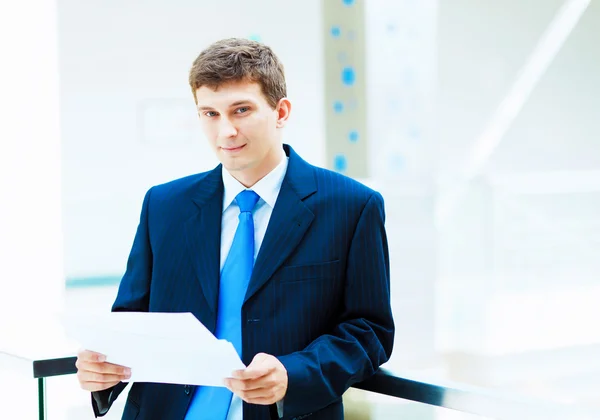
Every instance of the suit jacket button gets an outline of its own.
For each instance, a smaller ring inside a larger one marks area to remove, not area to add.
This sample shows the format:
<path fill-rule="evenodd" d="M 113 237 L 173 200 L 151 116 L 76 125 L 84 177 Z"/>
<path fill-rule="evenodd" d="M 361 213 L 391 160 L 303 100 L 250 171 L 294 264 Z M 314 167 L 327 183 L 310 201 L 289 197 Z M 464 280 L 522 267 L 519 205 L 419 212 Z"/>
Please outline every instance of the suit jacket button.
<path fill-rule="evenodd" d="M 191 387 L 188 385 L 187 384 L 184 388 L 184 391 L 186 395 L 190 395 L 191 391 Z"/>

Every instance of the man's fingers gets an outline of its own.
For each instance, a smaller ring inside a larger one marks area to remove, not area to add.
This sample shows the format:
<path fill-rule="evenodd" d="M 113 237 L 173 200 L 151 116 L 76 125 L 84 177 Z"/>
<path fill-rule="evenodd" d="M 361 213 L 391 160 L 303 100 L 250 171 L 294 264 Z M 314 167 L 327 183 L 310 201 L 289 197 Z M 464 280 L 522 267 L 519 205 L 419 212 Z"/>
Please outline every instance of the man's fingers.
<path fill-rule="evenodd" d="M 106 360 L 106 356 L 102 354 L 95 352 L 87 350 L 80 350 L 78 353 L 78 360 L 82 360 L 88 362 L 98 362 L 102 363 Z"/>
<path fill-rule="evenodd" d="M 80 384 L 83 389 L 93 388 L 96 389 L 98 384 L 103 384 L 105 390 L 115 384 L 128 379 L 131 377 L 131 370 L 125 367 L 108 363 L 104 363 L 88 362 L 78 359 L 76 363 L 76 366 L 78 370 L 77 375 Z M 97 385 L 87 385 L 90 383 L 94 383 Z"/>
<path fill-rule="evenodd" d="M 251 363 L 246 369 L 234 372 L 234 374 L 238 374 L 240 376 L 234 376 L 234 378 L 243 379 L 257 379 L 269 374 L 277 367 L 273 363 L 274 357 L 265 353 L 257 353 L 254 357 Z"/>
<path fill-rule="evenodd" d="M 100 363 L 88 362 L 78 359 L 76 362 L 76 367 L 81 371 L 87 371 L 99 373 L 121 375 L 126 376 L 131 374 L 131 370 L 126 367 L 109 363 Z"/>
<path fill-rule="evenodd" d="M 232 377 L 235 379 L 245 380 L 249 380 L 258 379 L 267 375 L 271 373 L 275 368 L 274 366 L 259 366 L 253 367 L 250 365 L 244 370 L 233 371 Z"/>
<path fill-rule="evenodd" d="M 82 389 L 92 392 L 108 389 L 123 381 L 128 380 L 131 376 L 131 370 L 127 367 L 105 362 L 106 357 L 102 354 L 86 350 L 79 351 L 75 365 L 77 368 L 77 377 Z"/>
<path fill-rule="evenodd" d="M 245 380 L 239 379 L 227 379 L 226 384 L 229 388 L 233 388 L 237 391 L 247 391 L 265 388 L 269 388 L 275 386 L 276 382 L 275 376 L 272 372 L 268 375 L 262 376 L 258 378 L 254 379 L 249 379 Z"/>
<path fill-rule="evenodd" d="M 80 383 L 94 382 L 101 383 L 112 383 L 116 382 L 117 383 L 128 378 L 122 375 L 108 374 L 86 371 L 79 371 L 77 375 Z"/>
<path fill-rule="evenodd" d="M 244 401 L 248 403 L 266 405 L 274 403 L 282 398 L 278 394 L 280 390 L 277 387 L 269 386 L 255 389 L 247 390 L 237 390 L 233 387 L 228 388 L 237 395 Z"/>
<path fill-rule="evenodd" d="M 260 368 L 256 369 L 252 369 L 248 368 L 248 369 L 241 371 L 236 371 L 232 374 L 234 379 L 245 380 L 253 380 L 258 379 L 270 373 L 271 369 Z"/>
<path fill-rule="evenodd" d="M 268 405 L 280 400 L 284 397 L 287 390 L 287 372 L 281 362 L 273 356 L 265 354 L 257 354 L 246 369 L 233 372 L 232 377 L 225 380 L 225 385 L 233 392 L 246 402 L 255 404 Z"/>
<path fill-rule="evenodd" d="M 271 400 L 275 398 L 275 391 L 271 388 L 262 388 L 254 390 L 240 392 L 240 395 L 243 400 L 247 402 L 253 403 L 254 400 L 260 399 Z"/>
<path fill-rule="evenodd" d="M 102 369 L 102 373 L 111 373 L 120 375 L 129 376 L 131 375 L 131 369 L 127 367 L 110 363 L 103 363 L 101 364 L 103 371 Z"/>
<path fill-rule="evenodd" d="M 252 361 L 246 368 L 246 369 L 234 371 L 232 374 L 232 378 L 243 379 L 251 379 L 258 378 L 267 374 L 272 370 L 273 366 L 270 359 L 273 357 L 269 355 L 264 353 L 259 353 L 255 355 Z"/>

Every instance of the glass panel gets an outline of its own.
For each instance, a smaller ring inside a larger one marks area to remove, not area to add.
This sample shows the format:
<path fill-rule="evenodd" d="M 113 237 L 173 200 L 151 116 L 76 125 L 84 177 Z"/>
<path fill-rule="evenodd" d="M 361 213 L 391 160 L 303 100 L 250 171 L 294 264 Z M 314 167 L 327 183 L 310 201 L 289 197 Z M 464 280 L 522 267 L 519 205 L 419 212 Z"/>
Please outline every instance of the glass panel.
<path fill-rule="evenodd" d="M 90 399 L 90 393 L 81 389 L 75 376 L 54 377 L 47 380 L 48 412 L 48 420 L 91 420 L 95 419 Z M 123 413 L 126 398 L 126 394 L 123 394 L 123 398 L 119 398 L 103 418 L 109 420 L 120 420 Z M 127 388 L 124 392 L 128 392 Z"/>
<path fill-rule="evenodd" d="M 344 395 L 345 414 L 345 418 L 349 420 L 381 420 L 400 419 L 423 420 L 488 420 L 488 418 L 459 412 L 451 410 L 380 395 L 365 391 L 352 389 Z"/>
<path fill-rule="evenodd" d="M 14 368 L 14 361 L 0 355 L 0 407 L 2 407 L 2 418 L 11 419 L 19 419 L 23 418 L 30 419 L 38 419 L 38 396 L 37 381 L 28 376 L 29 372 L 25 372 Z"/>
<path fill-rule="evenodd" d="M 416 181 L 406 180 L 413 190 L 392 185 L 383 192 L 387 199 L 395 317 L 397 324 L 396 348 L 389 367 L 397 372 L 455 381 L 552 400 L 598 406 L 600 387 L 600 331 L 596 326 L 600 315 L 600 153 L 598 114 L 600 107 L 600 51 L 590 46 L 599 33 L 600 3 L 579 1 L 481 2 L 440 0 L 436 36 L 437 62 L 436 117 L 426 123 L 435 130 L 438 155 L 431 194 Z"/>

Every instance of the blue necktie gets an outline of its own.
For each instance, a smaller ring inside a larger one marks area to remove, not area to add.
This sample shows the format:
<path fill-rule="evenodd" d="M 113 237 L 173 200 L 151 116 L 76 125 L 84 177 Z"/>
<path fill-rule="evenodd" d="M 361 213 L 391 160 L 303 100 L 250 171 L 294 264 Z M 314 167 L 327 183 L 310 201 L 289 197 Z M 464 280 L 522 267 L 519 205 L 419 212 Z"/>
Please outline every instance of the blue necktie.
<path fill-rule="evenodd" d="M 254 226 L 252 211 L 260 197 L 254 191 L 246 190 L 237 195 L 236 201 L 240 209 L 239 222 L 232 244 L 221 273 L 218 302 L 217 324 L 215 335 L 218 339 L 224 339 L 232 342 L 238 354 L 242 357 L 241 328 L 241 309 L 254 264 Z M 208 387 L 204 386 L 197 388 L 186 415 L 185 420 L 225 420 L 231 403 L 232 393 L 226 387 Z"/>

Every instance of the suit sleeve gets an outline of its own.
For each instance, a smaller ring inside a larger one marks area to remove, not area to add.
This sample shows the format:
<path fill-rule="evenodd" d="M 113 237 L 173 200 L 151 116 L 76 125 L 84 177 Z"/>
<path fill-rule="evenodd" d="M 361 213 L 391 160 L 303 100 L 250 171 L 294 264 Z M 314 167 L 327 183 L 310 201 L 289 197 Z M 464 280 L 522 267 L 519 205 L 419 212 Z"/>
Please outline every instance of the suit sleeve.
<path fill-rule="evenodd" d="M 148 223 L 149 204 L 152 189 L 149 189 L 144 198 L 139 223 L 127 263 L 126 271 L 120 283 L 118 294 L 112 308 L 113 312 L 121 311 L 140 312 L 148 312 L 149 304 L 150 283 L 152 272 L 152 253 L 149 236 Z M 127 384 L 119 383 L 114 387 L 98 392 L 92 392 L 92 406 L 96 417 L 104 416 Z"/>
<path fill-rule="evenodd" d="M 329 334 L 320 336 L 302 351 L 278 357 L 288 372 L 288 389 L 283 401 L 285 419 L 320 410 L 340 398 L 349 387 L 370 377 L 391 356 L 394 334 L 394 325 L 391 308 L 390 293 L 389 254 L 384 224 L 385 220 L 383 197 L 375 192 L 366 202 L 357 223 L 347 257 L 346 278 L 344 297 L 344 308 L 339 323 Z"/>

